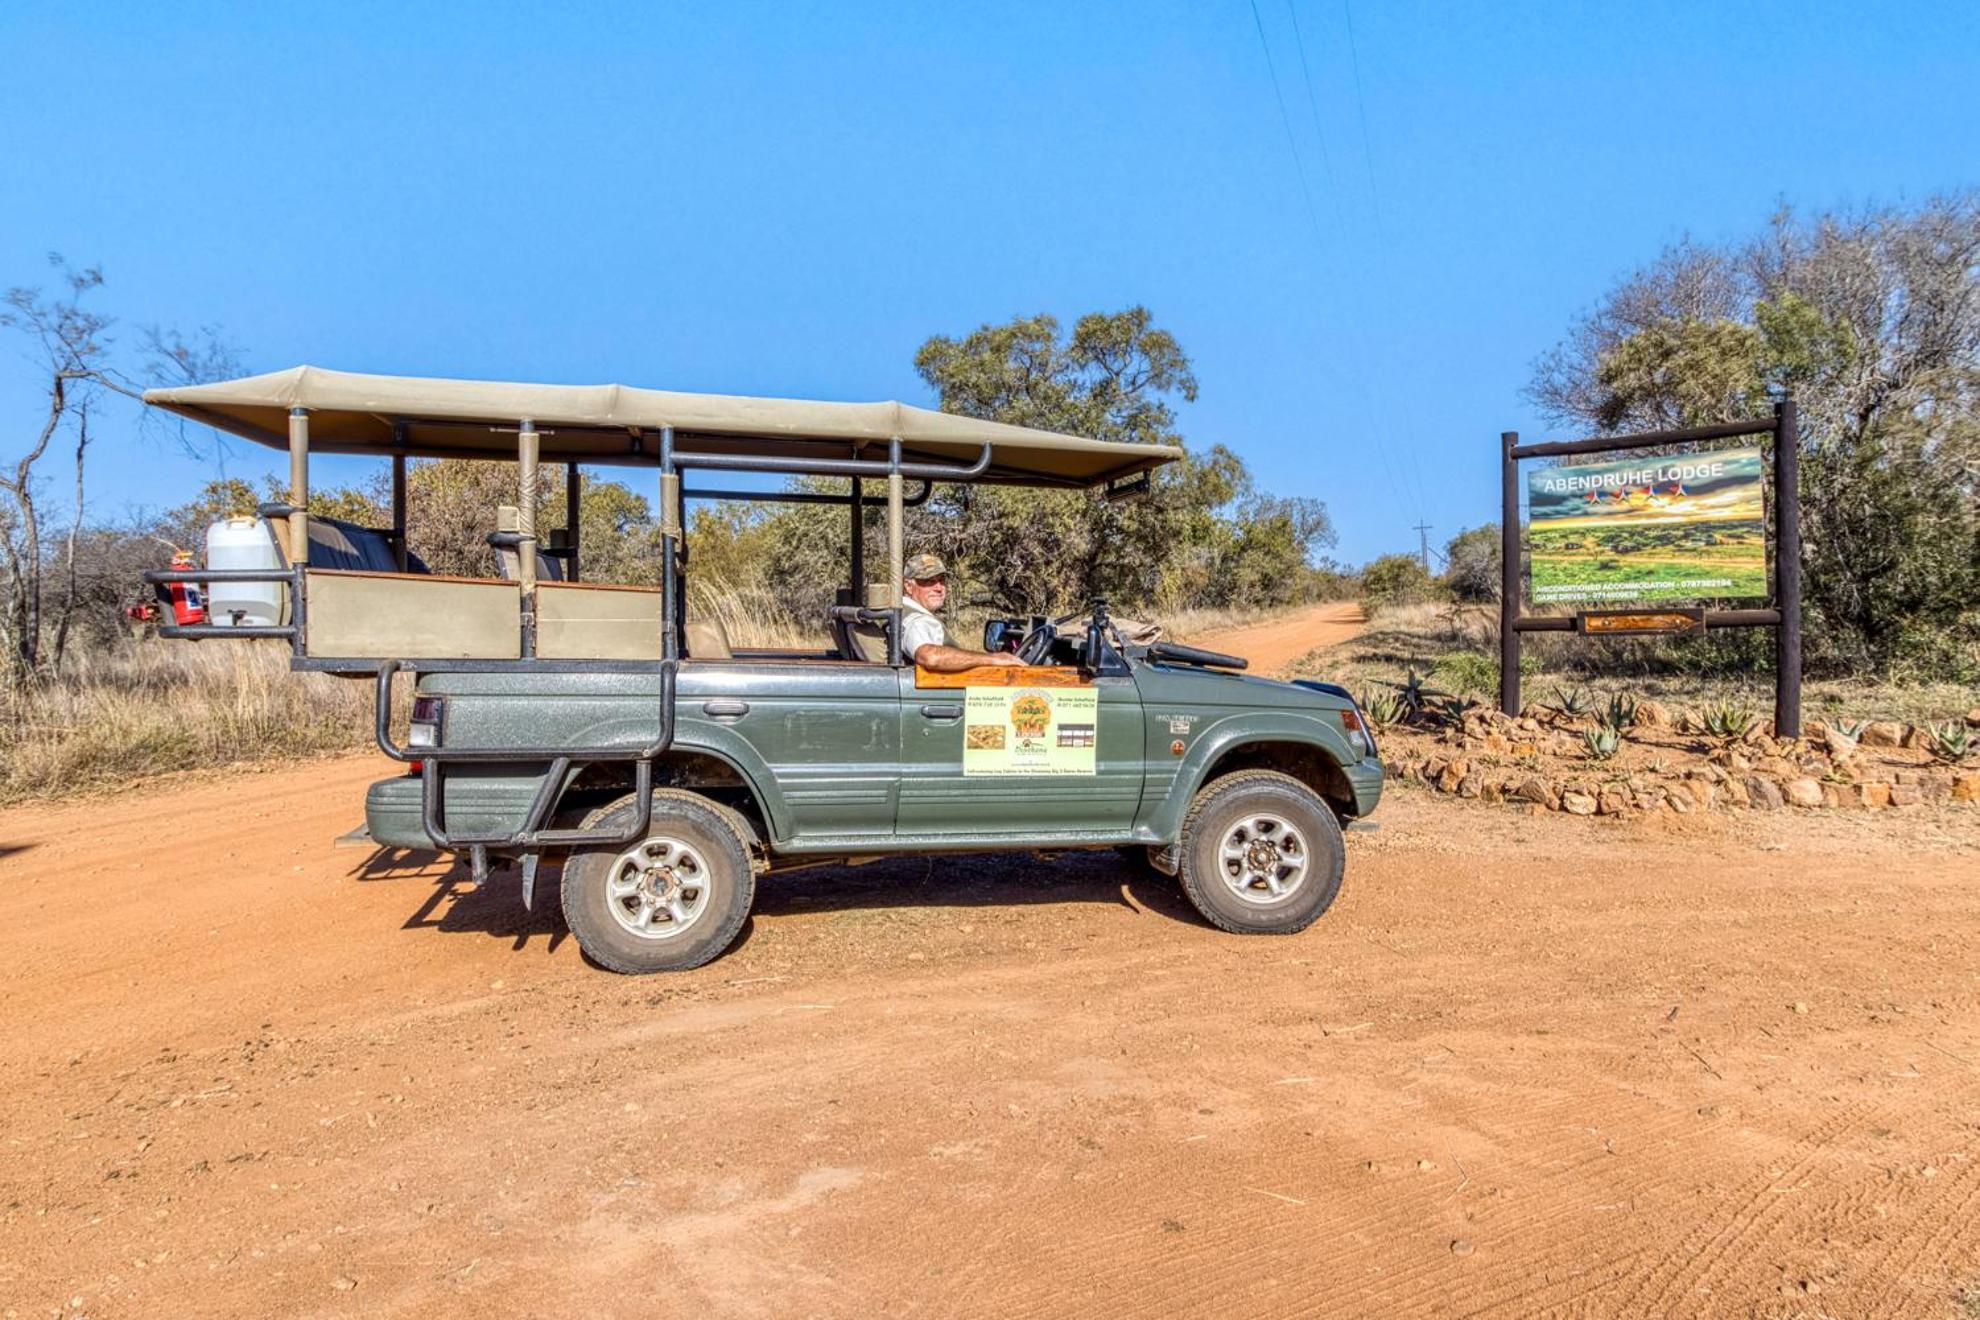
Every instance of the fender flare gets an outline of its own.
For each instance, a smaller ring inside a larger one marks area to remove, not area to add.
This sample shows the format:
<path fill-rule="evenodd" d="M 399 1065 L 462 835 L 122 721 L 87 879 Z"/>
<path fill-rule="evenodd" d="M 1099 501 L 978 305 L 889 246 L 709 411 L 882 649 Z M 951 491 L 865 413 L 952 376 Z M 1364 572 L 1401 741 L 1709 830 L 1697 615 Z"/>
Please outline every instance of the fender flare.
<path fill-rule="evenodd" d="M 1198 735 L 1177 767 L 1168 792 L 1148 818 L 1147 825 L 1160 839 L 1172 841 L 1177 837 L 1188 805 L 1202 786 L 1205 775 L 1214 764 L 1230 752 L 1254 743 L 1297 743 L 1315 748 L 1342 770 L 1361 759 L 1353 754 L 1344 737 L 1323 720 L 1309 715 L 1277 712 L 1231 716 L 1217 721 Z"/>

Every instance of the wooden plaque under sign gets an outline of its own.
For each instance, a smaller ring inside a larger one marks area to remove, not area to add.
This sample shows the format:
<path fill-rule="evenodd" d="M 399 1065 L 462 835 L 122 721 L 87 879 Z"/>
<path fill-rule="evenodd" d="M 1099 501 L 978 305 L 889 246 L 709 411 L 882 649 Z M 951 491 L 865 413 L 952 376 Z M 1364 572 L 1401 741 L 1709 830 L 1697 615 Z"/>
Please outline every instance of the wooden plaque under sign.
<path fill-rule="evenodd" d="M 1578 630 L 1586 635 L 1659 634 L 1682 634 L 1703 632 L 1705 628 L 1705 611 L 1701 609 L 1679 609 L 1675 610 L 1626 610 L 1583 612 L 1577 616 Z"/>

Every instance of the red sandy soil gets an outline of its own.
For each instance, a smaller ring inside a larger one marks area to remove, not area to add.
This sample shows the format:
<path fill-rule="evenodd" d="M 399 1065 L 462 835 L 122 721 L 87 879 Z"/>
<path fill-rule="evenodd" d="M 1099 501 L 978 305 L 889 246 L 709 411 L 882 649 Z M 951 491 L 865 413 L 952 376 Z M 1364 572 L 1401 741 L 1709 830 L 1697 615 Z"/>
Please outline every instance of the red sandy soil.
<path fill-rule="evenodd" d="M 1247 658 L 1251 672 L 1272 676 L 1281 675 L 1296 660 L 1318 647 L 1336 645 L 1360 633 L 1366 627 L 1366 617 L 1357 602 L 1337 602 L 1307 607 L 1254 624 L 1188 638 L 1189 644 Z"/>
<path fill-rule="evenodd" d="M 696 973 L 633 980 L 588 967 L 547 904 L 525 913 L 511 875 L 476 893 L 452 863 L 334 846 L 384 762 L 364 755 L 277 772 L 206 776 L 107 799 L 0 812 L 1 1308 L 7 1316 L 1489 1314 L 1946 1316 L 1980 1279 L 1980 842 L 1969 813 L 1908 812 L 1906 819 L 1690 817 L 1664 825 L 1540 817 L 1394 789 L 1379 833 L 1351 835 L 1347 882 L 1333 911 L 1297 938 L 1227 937 L 1193 918 L 1174 887 L 1110 853 L 911 859 L 768 878 L 740 947 Z"/>

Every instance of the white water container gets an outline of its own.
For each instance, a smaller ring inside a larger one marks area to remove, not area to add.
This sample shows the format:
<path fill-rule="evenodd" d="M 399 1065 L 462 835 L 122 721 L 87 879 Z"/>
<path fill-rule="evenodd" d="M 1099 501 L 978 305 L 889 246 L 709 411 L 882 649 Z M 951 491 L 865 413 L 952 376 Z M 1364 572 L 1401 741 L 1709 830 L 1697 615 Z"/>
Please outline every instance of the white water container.
<path fill-rule="evenodd" d="M 281 570 L 283 566 L 268 523 L 258 517 L 238 516 L 211 525 L 206 534 L 206 566 L 210 569 L 246 569 Z M 285 587 L 279 582 L 218 581 L 210 583 L 207 601 L 209 622 L 222 626 L 268 626 L 283 623 Z"/>

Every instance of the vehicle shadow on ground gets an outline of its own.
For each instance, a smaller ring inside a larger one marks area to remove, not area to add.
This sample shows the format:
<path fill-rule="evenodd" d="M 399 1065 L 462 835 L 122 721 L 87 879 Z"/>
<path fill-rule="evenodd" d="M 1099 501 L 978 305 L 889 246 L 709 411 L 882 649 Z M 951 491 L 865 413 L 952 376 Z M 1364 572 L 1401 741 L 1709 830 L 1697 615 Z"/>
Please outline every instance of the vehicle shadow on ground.
<path fill-rule="evenodd" d="M 908 909 L 996 907 L 1051 904 L 1095 904 L 1121 907 L 1193 924 L 1205 924 L 1181 893 L 1179 883 L 1107 848 L 1048 856 L 1019 852 L 898 857 L 856 866 L 822 866 L 759 877 L 752 915 L 735 947 L 747 945 L 758 918 L 822 912 L 883 914 Z M 454 860 L 436 875 L 434 871 L 451 859 L 430 851 L 378 848 L 351 873 L 360 881 L 420 879 L 430 886 L 400 928 L 509 938 L 518 953 L 540 937 L 546 952 L 554 952 L 569 937 L 560 912 L 561 865 L 546 864 L 537 877 L 533 908 L 523 906 L 519 870 L 513 863 L 498 866 L 484 887 L 473 886 L 466 860 Z"/>
<path fill-rule="evenodd" d="M 511 939 L 513 951 L 524 951 L 534 937 L 541 937 L 547 952 L 554 952 L 569 935 L 557 910 L 559 865 L 545 865 L 538 875 L 532 907 L 523 906 L 519 868 L 513 863 L 496 867 L 486 885 L 475 887 L 467 860 L 427 850 L 382 846 L 373 850 L 350 874 L 361 882 L 419 879 L 431 886 L 401 926 L 402 931 L 437 930 L 448 933 L 477 933 Z"/>
<path fill-rule="evenodd" d="M 878 911 L 912 908 L 990 907 L 1047 904 L 1103 904 L 1192 921 L 1198 920 L 1174 879 L 1154 874 L 1143 864 L 1106 849 L 1045 855 L 1011 852 L 899 857 L 856 866 L 819 867 L 760 878 L 753 912 L 762 917 L 796 913 Z"/>

